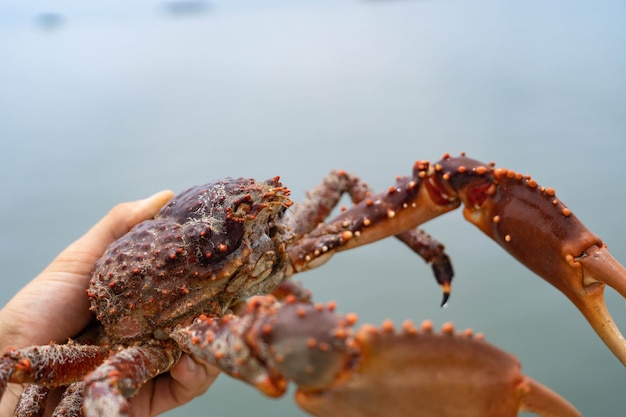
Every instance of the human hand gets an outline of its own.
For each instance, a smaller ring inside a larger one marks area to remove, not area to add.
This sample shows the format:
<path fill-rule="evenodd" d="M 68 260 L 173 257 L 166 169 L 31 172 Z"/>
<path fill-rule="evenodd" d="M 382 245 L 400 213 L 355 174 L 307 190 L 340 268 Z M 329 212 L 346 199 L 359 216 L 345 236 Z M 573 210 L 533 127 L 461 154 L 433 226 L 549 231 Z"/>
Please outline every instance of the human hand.
<path fill-rule="evenodd" d="M 162 191 L 146 199 L 117 205 L 84 235 L 59 254 L 48 267 L 14 296 L 0 311 L 0 354 L 8 347 L 20 348 L 33 345 L 47 344 L 51 342 L 63 343 L 80 332 L 92 319 L 86 294 L 95 262 L 101 257 L 108 245 L 125 234 L 135 225 L 154 216 L 158 211 L 174 194 L 170 191 Z M 181 405 L 204 393 L 213 382 L 219 373 L 217 369 L 207 364 L 199 363 L 184 355 L 176 366 L 166 373 L 148 382 L 130 401 L 134 417 L 151 417 Z M 0 416 L 11 416 L 22 387 L 11 384 L 0 402 Z"/>

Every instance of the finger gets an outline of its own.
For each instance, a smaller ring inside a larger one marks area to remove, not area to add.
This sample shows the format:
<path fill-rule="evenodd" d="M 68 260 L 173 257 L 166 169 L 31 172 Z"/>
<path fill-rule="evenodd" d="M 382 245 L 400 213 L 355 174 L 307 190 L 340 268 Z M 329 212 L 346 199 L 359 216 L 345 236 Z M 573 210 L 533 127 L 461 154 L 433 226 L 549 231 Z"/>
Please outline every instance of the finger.
<path fill-rule="evenodd" d="M 99 222 L 89 231 L 87 235 L 102 235 L 105 239 L 107 245 L 113 241 L 118 239 L 128 232 L 134 226 L 142 221 L 149 219 L 155 216 L 165 203 L 172 198 L 173 192 L 169 190 L 165 190 L 157 193 L 145 199 L 132 202 L 122 203 L 116 206 Z"/>
<path fill-rule="evenodd" d="M 150 406 L 151 416 L 157 415 L 176 407 L 180 406 L 205 393 L 208 388 L 213 384 L 220 372 L 218 369 L 208 364 L 195 361 L 189 355 L 183 355 L 179 361 L 169 372 L 169 376 L 155 379 L 153 394 Z"/>
<path fill-rule="evenodd" d="M 18 400 L 23 390 L 22 386 L 15 384 L 8 384 L 8 385 L 3 397 L 0 400 L 0 416 L 10 416 L 14 415 L 15 408 L 18 402 Z"/>

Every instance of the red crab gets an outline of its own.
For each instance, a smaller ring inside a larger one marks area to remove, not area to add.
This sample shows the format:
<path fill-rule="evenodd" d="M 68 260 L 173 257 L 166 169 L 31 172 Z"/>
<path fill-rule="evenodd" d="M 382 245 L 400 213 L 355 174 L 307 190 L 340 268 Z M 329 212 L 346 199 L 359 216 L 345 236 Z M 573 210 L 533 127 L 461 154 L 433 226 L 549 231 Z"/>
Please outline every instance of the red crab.
<path fill-rule="evenodd" d="M 580 416 L 566 400 L 521 373 L 517 360 L 467 331 L 458 333 L 447 323 L 439 334 L 427 321 L 418 328 L 407 321 L 397 332 L 391 323 L 384 323 L 381 330 L 367 324 L 353 331 L 356 316 L 335 314 L 334 305 L 313 305 L 307 291 L 288 280 L 293 274 L 322 265 L 335 253 L 394 235 L 434 266 L 435 277 L 443 289 L 445 303 L 450 292 L 452 269 L 442 245 L 418 229 L 419 224 L 464 204 L 464 216 L 525 265 L 563 292 L 579 309 L 618 359 L 626 365 L 626 345 L 602 301 L 605 283 L 626 297 L 625 269 L 609 254 L 603 241 L 587 230 L 557 198 L 552 189 L 540 187 L 529 177 L 467 158 L 445 156 L 438 163 L 416 162 L 411 176 L 398 178 L 395 185 L 375 196 L 359 178 L 336 170 L 308 194 L 305 201 L 295 206 L 277 178 L 262 182 L 246 179 L 228 179 L 190 188 L 173 199 L 152 219 L 140 224 L 110 246 L 96 265 L 88 294 L 98 323 L 68 343 L 8 350 L 0 359 L 0 398 L 8 383 L 29 384 L 17 407 L 41 413 L 39 398 L 51 387 L 68 387 L 56 411 L 65 415 L 129 416 L 128 400 L 145 382 L 170 369 L 184 352 L 214 364 L 228 374 L 254 385 L 269 396 L 282 396 L 289 380 L 298 385 L 296 400 L 307 411 L 316 416 L 514 416 L 523 409 L 545 416 Z M 355 204 L 330 221 L 323 222 L 346 191 Z"/>

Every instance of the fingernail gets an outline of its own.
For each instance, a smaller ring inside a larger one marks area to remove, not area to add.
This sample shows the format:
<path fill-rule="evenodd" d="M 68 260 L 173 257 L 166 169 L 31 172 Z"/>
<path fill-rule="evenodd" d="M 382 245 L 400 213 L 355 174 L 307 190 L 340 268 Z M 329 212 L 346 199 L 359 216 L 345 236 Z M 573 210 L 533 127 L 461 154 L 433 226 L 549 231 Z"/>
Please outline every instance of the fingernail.
<path fill-rule="evenodd" d="M 187 357 L 187 368 L 189 372 L 195 373 L 198 369 L 198 365 L 195 360 L 194 361 L 191 357 Z"/>
<path fill-rule="evenodd" d="M 148 197 L 143 199 L 145 201 L 153 200 L 154 199 L 167 201 L 167 200 L 171 199 L 174 194 L 171 190 L 164 190 L 157 192 Z"/>

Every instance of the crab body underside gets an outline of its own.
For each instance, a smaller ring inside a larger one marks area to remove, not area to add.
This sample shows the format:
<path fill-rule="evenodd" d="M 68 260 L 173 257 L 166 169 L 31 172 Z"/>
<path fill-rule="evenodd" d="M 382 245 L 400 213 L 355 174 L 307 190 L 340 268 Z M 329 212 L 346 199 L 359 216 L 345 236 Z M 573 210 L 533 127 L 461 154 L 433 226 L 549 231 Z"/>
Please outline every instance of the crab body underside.
<path fill-rule="evenodd" d="M 431 265 L 447 302 L 451 287 L 452 268 L 441 244 L 416 227 L 432 218 L 463 205 L 464 216 L 526 266 L 564 293 L 578 308 L 618 359 L 626 364 L 626 347 L 603 302 L 603 289 L 607 284 L 626 297 L 625 270 L 608 252 L 604 243 L 586 228 L 557 198 L 553 190 L 539 186 L 532 178 L 467 158 L 445 155 L 438 163 L 416 162 L 411 176 L 401 177 L 386 191 L 375 195 L 362 180 L 343 171 L 333 171 L 298 204 L 293 204 L 277 177 L 264 182 L 247 179 L 228 179 L 191 188 L 175 197 L 152 219 L 140 224 L 110 246 L 96 265 L 88 294 L 97 323 L 67 343 L 9 349 L 0 359 L 0 398 L 10 383 L 27 385 L 17 405 L 16 416 L 43 415 L 49 389 L 67 386 L 55 415 L 130 416 L 128 401 L 144 383 L 174 366 L 184 352 L 254 386 L 269 396 L 281 396 L 290 382 L 297 384 L 296 402 L 315 416 L 516 416 L 519 411 L 531 411 L 543 416 L 580 416 L 573 406 L 554 392 L 521 373 L 516 359 L 469 332 L 455 332 L 450 323 L 437 332 L 428 321 L 417 327 L 407 321 L 397 331 L 389 321 L 379 328 L 369 325 L 353 328 L 357 316 L 336 314 L 334 305 L 312 304 L 309 293 L 289 280 L 292 275 L 321 265 L 335 253 L 394 235 Z M 354 205 L 329 221 L 325 221 L 344 193 L 349 193 Z"/>

